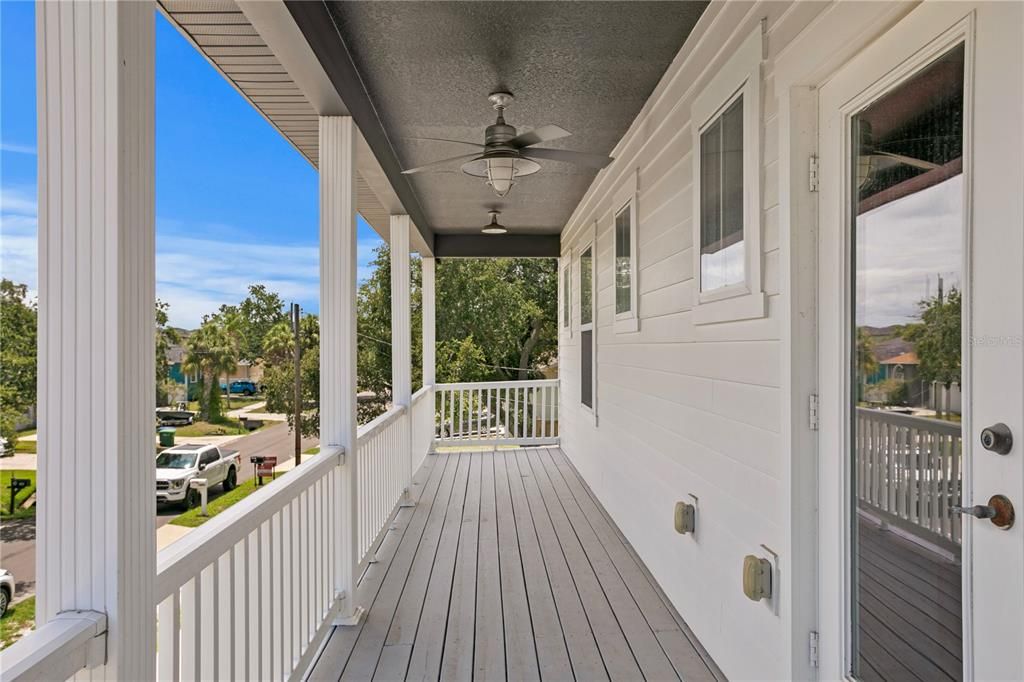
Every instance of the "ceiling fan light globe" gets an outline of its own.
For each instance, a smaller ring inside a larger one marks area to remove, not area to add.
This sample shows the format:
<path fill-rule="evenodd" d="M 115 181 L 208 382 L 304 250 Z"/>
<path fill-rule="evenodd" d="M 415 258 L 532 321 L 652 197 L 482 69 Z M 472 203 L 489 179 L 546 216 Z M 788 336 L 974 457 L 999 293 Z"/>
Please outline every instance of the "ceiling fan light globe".
<path fill-rule="evenodd" d="M 508 232 L 507 228 L 500 226 L 489 226 L 481 229 L 482 233 L 496 235 L 501 234 L 505 234 Z"/>
<path fill-rule="evenodd" d="M 507 195 L 511 188 L 515 184 L 516 170 L 516 159 L 513 157 L 498 157 L 487 159 L 487 183 L 499 197 L 503 197 Z"/>

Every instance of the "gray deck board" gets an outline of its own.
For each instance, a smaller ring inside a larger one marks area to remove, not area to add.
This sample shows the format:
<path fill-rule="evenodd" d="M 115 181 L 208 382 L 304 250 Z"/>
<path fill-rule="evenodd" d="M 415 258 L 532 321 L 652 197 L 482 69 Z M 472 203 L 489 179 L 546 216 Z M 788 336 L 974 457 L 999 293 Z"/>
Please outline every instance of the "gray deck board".
<path fill-rule="evenodd" d="M 962 680 L 962 626 L 959 564 L 861 519 L 859 523 L 859 599 L 860 671 L 862 679 L 916 680 Z"/>
<path fill-rule="evenodd" d="M 369 567 L 356 593 L 370 612 L 359 626 L 335 628 L 311 672 L 310 679 L 438 680 L 442 679 L 477 680 L 707 680 L 721 678 L 619 532 L 563 454 L 556 448 L 467 453 L 451 452 L 431 455 L 417 476 L 420 498 L 415 508 L 397 512 L 394 527 L 378 548 L 379 562 Z"/>

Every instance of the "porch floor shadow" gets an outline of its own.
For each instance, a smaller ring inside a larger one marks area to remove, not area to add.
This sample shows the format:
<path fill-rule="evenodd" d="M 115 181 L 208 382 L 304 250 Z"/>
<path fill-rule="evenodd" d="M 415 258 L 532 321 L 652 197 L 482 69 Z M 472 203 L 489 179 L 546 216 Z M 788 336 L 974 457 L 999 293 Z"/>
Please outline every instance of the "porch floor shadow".
<path fill-rule="evenodd" d="M 369 612 L 359 625 L 334 628 L 310 672 L 310 680 L 679 680 L 716 680 L 724 678 L 559 448 L 514 448 L 483 452 L 441 452 L 429 455 L 414 480 L 415 507 L 400 509 L 357 588 L 358 600 Z"/>

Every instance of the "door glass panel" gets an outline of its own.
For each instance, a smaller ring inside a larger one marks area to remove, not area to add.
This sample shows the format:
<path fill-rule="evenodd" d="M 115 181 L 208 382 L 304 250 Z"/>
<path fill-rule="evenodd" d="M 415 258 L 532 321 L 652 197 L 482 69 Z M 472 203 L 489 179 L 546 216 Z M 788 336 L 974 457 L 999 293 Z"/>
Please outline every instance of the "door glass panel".
<path fill-rule="evenodd" d="M 961 296 L 963 281 L 963 135 L 964 49 L 959 45 L 852 117 L 851 158 L 854 273 L 851 443 L 852 519 L 853 674 L 863 680 L 958 680 L 962 678 L 961 521 L 951 508 L 960 504 L 963 465 L 961 427 Z"/>

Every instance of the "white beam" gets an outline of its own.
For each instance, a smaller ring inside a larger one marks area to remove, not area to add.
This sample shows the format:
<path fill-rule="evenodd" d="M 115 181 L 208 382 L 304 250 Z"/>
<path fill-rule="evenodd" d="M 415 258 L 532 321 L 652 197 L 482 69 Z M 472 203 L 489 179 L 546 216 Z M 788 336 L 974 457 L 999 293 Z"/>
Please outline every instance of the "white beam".
<path fill-rule="evenodd" d="M 435 285 L 435 261 L 433 257 L 423 256 L 421 260 L 422 268 L 421 288 L 422 300 L 422 369 L 424 386 L 431 386 L 436 384 L 436 368 Z"/>
<path fill-rule="evenodd" d="M 320 441 L 328 445 L 341 446 L 345 451 L 345 465 L 339 469 L 336 480 L 343 493 L 336 521 L 341 532 L 336 545 L 336 590 L 346 594 L 339 616 L 339 623 L 358 617 L 359 607 L 355 604 L 356 566 L 359 558 L 358 543 L 357 453 L 356 388 L 356 238 L 355 126 L 351 117 L 321 116 L 319 121 L 320 169 L 319 177 L 320 205 L 320 266 L 321 280 L 320 313 L 321 371 L 320 394 Z"/>
<path fill-rule="evenodd" d="M 36 5 L 39 237 L 39 423 L 37 547 L 37 624 L 51 622 L 62 612 L 82 610 L 105 614 L 108 628 L 106 667 L 97 674 L 101 678 L 145 680 L 155 675 L 155 577 L 154 360 L 155 245 L 154 210 L 154 5 L 150 2 L 102 3 L 40 3 Z"/>

